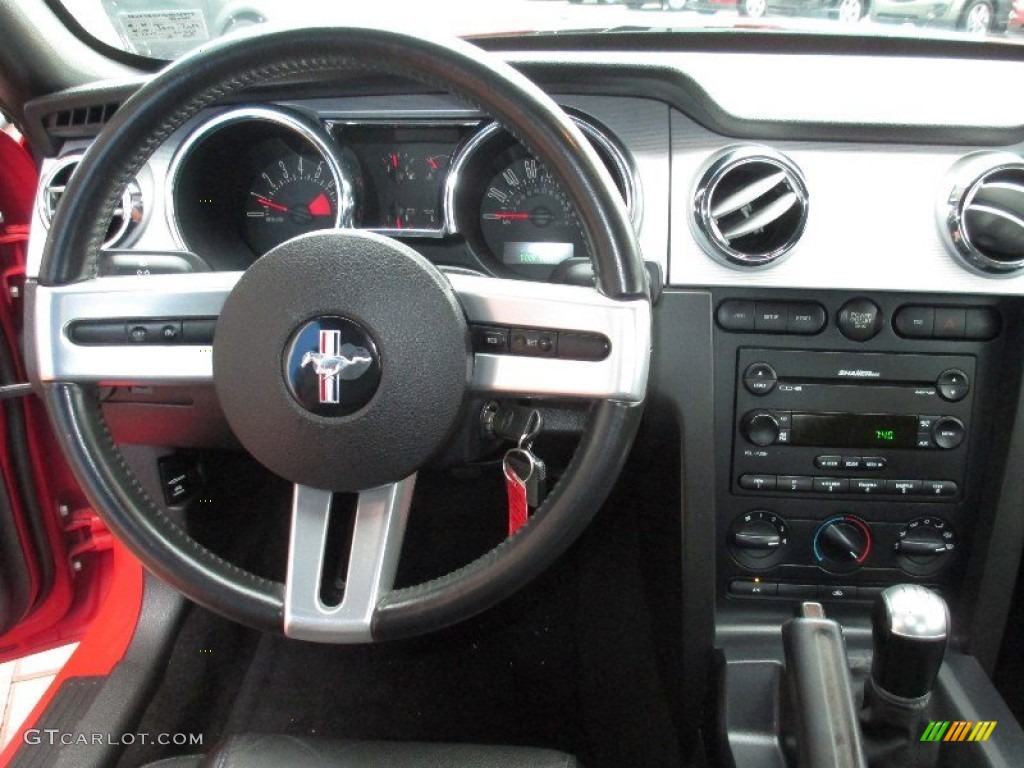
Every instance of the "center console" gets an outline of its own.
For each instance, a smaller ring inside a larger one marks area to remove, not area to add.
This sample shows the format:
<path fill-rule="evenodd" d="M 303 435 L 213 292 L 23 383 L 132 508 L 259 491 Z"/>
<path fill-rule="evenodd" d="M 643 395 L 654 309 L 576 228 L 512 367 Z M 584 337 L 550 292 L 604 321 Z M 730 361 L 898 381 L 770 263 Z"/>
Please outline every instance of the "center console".
<path fill-rule="evenodd" d="M 1008 374 L 1000 365 L 1015 306 L 997 298 L 887 294 L 868 295 L 773 293 L 761 289 L 754 293 L 732 290 L 715 295 L 715 363 L 717 592 L 720 606 L 749 611 L 759 606 L 791 613 L 794 601 L 817 600 L 833 605 L 870 603 L 885 587 L 897 583 L 920 583 L 936 588 L 955 604 L 967 554 L 976 536 L 987 478 L 996 478 L 1002 450 L 993 442 L 991 427 Z"/>

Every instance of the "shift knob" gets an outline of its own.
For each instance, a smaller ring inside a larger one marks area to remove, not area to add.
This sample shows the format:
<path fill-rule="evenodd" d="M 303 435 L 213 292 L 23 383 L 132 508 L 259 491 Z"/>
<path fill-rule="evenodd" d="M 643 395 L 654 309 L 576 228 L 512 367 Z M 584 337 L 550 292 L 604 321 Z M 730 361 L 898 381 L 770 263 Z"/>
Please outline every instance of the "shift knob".
<path fill-rule="evenodd" d="M 942 663 L 947 644 L 950 620 L 948 608 L 944 600 L 936 593 L 920 585 L 895 585 L 884 590 L 876 601 L 872 614 L 874 650 L 870 677 L 876 688 L 900 699 L 916 700 L 923 699 L 930 694 Z"/>

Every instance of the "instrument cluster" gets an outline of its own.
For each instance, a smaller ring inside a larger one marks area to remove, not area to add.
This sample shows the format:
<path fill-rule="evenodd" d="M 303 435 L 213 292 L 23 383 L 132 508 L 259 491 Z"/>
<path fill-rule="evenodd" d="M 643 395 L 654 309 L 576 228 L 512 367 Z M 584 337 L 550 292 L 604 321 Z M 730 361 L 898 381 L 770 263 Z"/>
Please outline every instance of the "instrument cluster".
<path fill-rule="evenodd" d="M 496 122 L 473 120 L 318 120 L 288 109 L 262 106 L 230 108 L 198 124 L 176 152 L 168 175 L 169 223 L 178 245 L 207 261 L 213 269 L 240 270 L 278 245 L 304 233 L 331 228 L 359 228 L 422 244 L 440 245 L 469 255 L 472 265 L 489 274 L 546 280 L 565 259 L 589 256 L 575 208 L 548 170 Z M 609 170 L 637 226 L 640 214 L 640 195 L 636 174 L 628 153 L 603 127 L 583 115 L 572 115 Z M 431 258 L 443 258 L 443 252 L 435 248 Z"/>

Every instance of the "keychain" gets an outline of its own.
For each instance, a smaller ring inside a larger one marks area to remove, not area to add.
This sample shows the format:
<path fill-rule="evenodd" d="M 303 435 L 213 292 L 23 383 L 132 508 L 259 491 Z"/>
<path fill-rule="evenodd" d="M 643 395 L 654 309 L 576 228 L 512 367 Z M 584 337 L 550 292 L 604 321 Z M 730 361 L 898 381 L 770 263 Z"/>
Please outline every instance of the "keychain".
<path fill-rule="evenodd" d="M 503 471 L 506 480 L 509 508 L 509 535 L 514 534 L 527 522 L 530 508 L 538 508 L 545 494 L 546 464 L 532 452 L 532 445 L 542 427 L 542 416 L 535 409 L 530 415 L 517 446 L 509 450 L 505 455 L 503 461 Z"/>

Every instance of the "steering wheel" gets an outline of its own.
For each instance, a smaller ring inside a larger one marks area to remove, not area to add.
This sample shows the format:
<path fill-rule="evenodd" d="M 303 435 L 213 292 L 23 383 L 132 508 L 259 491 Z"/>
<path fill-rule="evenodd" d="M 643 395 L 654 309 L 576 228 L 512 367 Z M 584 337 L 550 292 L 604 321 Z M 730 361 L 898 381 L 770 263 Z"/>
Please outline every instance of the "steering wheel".
<path fill-rule="evenodd" d="M 641 416 L 650 355 L 651 317 L 646 278 L 632 226 L 612 179 L 584 136 L 549 97 L 515 70 L 464 41 L 437 42 L 376 28 L 318 28 L 270 32 L 220 42 L 172 63 L 125 102 L 92 145 L 66 190 L 48 235 L 38 280 L 28 284 L 31 369 L 65 453 L 90 502 L 110 528 L 151 571 L 196 602 L 240 623 L 298 638 L 324 642 L 369 642 L 421 634 L 460 621 L 499 602 L 549 565 L 582 531 L 609 492 L 625 460 Z M 503 125 L 546 165 L 574 203 L 595 268 L 596 288 L 442 273 L 416 251 L 390 238 L 345 229 L 308 234 L 282 244 L 242 272 L 98 278 L 98 259 L 107 224 L 123 190 L 157 148 L 201 110 L 258 85 L 323 79 L 363 71 L 396 75 L 454 94 Z M 95 386 L 100 383 L 211 384 L 236 438 L 261 464 L 294 484 L 286 582 L 278 583 L 242 570 L 201 546 L 154 504 L 125 463 L 104 422 Z M 481 558 L 439 579 L 408 588 L 393 588 L 416 473 L 440 450 L 464 417 L 469 393 L 542 398 L 584 398 L 593 402 L 585 432 L 564 475 L 524 527 Z M 472 352 L 470 326 L 474 323 L 603 334 L 611 346 L 603 361 L 548 359 Z M 84 346 L 71 338 L 76 322 L 104 320 L 151 322 L 217 316 L 214 344 Z M 319 591 L 333 490 L 359 493 L 344 595 L 339 605 L 324 605 Z M 343 408 L 325 410 L 294 395 L 297 371 L 361 392 Z M 333 356 L 308 358 L 302 345 L 325 334 Z"/>

